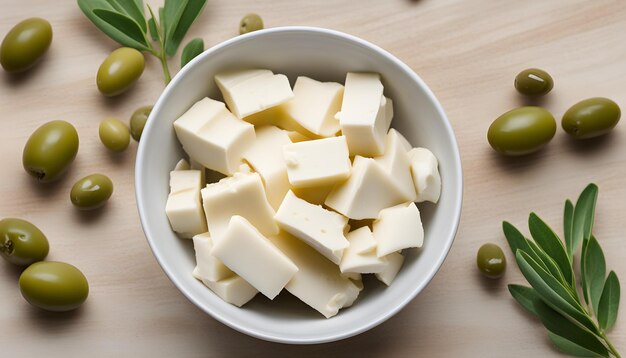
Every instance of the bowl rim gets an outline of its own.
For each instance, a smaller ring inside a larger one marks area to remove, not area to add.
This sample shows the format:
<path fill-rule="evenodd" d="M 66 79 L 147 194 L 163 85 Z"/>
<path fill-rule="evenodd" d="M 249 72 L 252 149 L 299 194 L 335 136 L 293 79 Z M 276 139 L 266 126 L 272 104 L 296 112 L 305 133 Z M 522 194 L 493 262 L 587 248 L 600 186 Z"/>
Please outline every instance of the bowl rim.
<path fill-rule="evenodd" d="M 314 33 L 348 41 L 378 53 L 396 65 L 424 90 L 425 94 L 434 105 L 437 112 L 443 120 L 444 127 L 451 141 L 454 157 L 454 167 L 458 174 L 458 179 L 456 187 L 450 190 L 457 194 L 453 204 L 454 208 L 451 222 L 451 237 L 447 238 L 445 249 L 440 252 L 434 263 L 423 281 L 414 287 L 410 294 L 403 298 L 399 304 L 375 319 L 366 321 L 362 324 L 340 333 L 324 334 L 315 337 L 297 338 L 287 338 L 242 326 L 223 317 L 211 307 L 193 296 L 177 278 L 166 269 L 161 252 L 157 249 L 152 239 L 155 235 L 148 225 L 149 220 L 141 198 L 147 195 L 143 186 L 144 176 L 141 170 L 146 160 L 146 141 L 140 141 L 137 149 L 135 168 L 135 198 L 142 228 L 149 246 L 161 269 L 183 295 L 196 306 L 220 322 L 237 331 L 256 338 L 273 342 L 293 344 L 311 344 L 331 342 L 348 338 L 360 334 L 377 326 L 390 318 L 400 311 L 420 293 L 432 280 L 444 262 L 456 237 L 460 222 L 463 197 L 463 174 L 458 143 L 450 122 L 441 104 L 427 85 L 409 66 L 387 51 L 376 45 L 358 37 L 339 31 L 325 28 L 305 26 L 285 26 L 265 29 L 234 37 L 217 44 L 208 49 L 193 59 L 177 73 L 163 91 L 156 102 L 143 131 L 144 136 L 152 131 L 154 124 L 150 119 L 159 112 L 164 101 L 183 76 L 198 63 L 209 57 L 214 53 L 238 43 L 269 34 L 294 32 L 299 33 Z"/>

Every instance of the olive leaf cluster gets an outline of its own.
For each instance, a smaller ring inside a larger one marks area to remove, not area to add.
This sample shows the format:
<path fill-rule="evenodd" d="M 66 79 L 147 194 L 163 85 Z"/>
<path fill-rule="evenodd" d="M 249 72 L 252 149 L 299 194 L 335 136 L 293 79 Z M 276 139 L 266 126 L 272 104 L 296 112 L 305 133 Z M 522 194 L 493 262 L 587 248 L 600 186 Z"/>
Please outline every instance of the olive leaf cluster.
<path fill-rule="evenodd" d="M 79 7 L 92 23 L 108 36 L 119 44 L 152 54 L 161 61 L 166 85 L 171 79 L 167 58 L 175 55 L 186 33 L 202 11 L 207 0 L 165 0 L 163 7 L 158 8 L 158 17 L 148 5 L 148 19 L 144 10 L 143 0 L 77 0 Z M 181 56 L 181 67 L 203 51 L 204 47 L 203 39 L 195 38 L 186 45 Z"/>
<path fill-rule="evenodd" d="M 551 341 L 562 351 L 571 355 L 586 357 L 607 357 L 620 355 L 606 336 L 606 332 L 611 328 L 616 321 L 620 296 L 620 285 L 616 274 L 612 270 L 607 277 L 605 258 L 599 243 L 592 233 L 598 188 L 595 184 L 589 184 L 580 195 L 575 205 L 569 200 L 565 201 L 564 218 L 564 243 L 550 227 L 534 213 L 530 214 L 528 222 L 532 240 L 527 238 L 509 222 L 503 222 L 503 231 L 514 254 L 519 268 L 531 287 L 513 284 L 508 286 L 510 292 L 517 302 L 529 312 L 540 319 L 547 330 Z M 575 254 L 581 246 L 580 263 L 580 287 L 578 286 L 574 266 Z M 581 301 L 580 292 L 585 302 Z"/>

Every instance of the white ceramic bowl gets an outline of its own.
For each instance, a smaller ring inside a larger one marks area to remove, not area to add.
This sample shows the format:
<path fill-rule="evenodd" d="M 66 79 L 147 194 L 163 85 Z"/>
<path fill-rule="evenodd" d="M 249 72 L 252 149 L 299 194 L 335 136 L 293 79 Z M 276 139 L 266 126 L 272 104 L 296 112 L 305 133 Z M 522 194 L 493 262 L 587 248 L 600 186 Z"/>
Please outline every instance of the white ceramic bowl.
<path fill-rule="evenodd" d="M 424 82 L 406 65 L 384 50 L 359 38 L 331 30 L 303 27 L 285 27 L 264 30 L 236 37 L 211 48 L 196 58 L 178 73 L 159 98 L 144 130 L 137 156 L 135 179 L 137 204 L 144 232 L 156 258 L 167 275 L 189 300 L 216 319 L 239 331 L 258 338 L 278 342 L 302 344 L 327 342 L 350 337 L 374 327 L 394 315 L 422 291 L 439 269 L 453 242 L 460 217 L 462 197 L 462 174 L 459 153 L 453 131 L 440 104 Z M 184 154 L 174 132 L 172 122 L 196 101 L 206 96 L 221 98 L 212 77 L 215 73 L 232 68 L 267 68 L 287 75 L 292 83 L 299 74 L 319 80 L 343 82 L 348 71 L 370 71 L 381 73 L 386 95 L 393 99 L 395 114 L 392 126 L 406 136 L 413 145 L 427 147 L 439 158 L 443 189 L 439 203 L 419 205 L 425 230 L 424 247 L 420 250 L 406 250 L 407 256 L 404 266 L 391 286 L 387 288 L 374 279 L 365 282 L 366 288 L 352 307 L 343 310 L 335 317 L 327 319 L 284 291 L 273 302 L 259 295 L 241 309 L 226 303 L 190 275 L 196 263 L 191 241 L 177 238 L 171 230 L 164 209 L 168 193 L 169 172 Z"/>

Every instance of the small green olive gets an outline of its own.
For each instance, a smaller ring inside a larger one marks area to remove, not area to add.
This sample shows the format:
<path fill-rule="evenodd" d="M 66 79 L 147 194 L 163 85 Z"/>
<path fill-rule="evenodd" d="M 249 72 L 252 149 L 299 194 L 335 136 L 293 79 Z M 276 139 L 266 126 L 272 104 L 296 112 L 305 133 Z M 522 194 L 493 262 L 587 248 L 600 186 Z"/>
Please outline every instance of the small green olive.
<path fill-rule="evenodd" d="M 550 92 L 553 88 L 554 82 L 551 76 L 545 71 L 535 68 L 531 68 L 522 71 L 516 76 L 514 85 L 518 92 L 525 95 L 534 96 L 541 96 Z"/>
<path fill-rule="evenodd" d="M 29 18 L 15 25 L 7 34 L 4 39 L 0 48 L 0 63 L 6 72 L 19 72 L 27 70 L 36 64 L 43 56 L 50 46 L 52 39 L 52 28 L 49 22 L 40 18 Z"/>
<path fill-rule="evenodd" d="M 562 119 L 562 127 L 568 134 L 577 139 L 585 139 L 599 136 L 609 133 L 617 124 L 621 116 L 621 111 L 619 106 L 612 100 L 605 98 L 598 97 L 584 100 L 577 103 L 567 110 Z"/>
<path fill-rule="evenodd" d="M 130 119 L 130 131 L 133 139 L 139 141 L 141 137 L 143 131 L 148 118 L 152 110 L 153 106 L 144 106 L 136 110 L 132 115 Z"/>
<path fill-rule="evenodd" d="M 19 284 L 20 290 L 23 296 L 30 304 L 45 310 L 60 312 L 73 310 L 77 308 L 87 299 L 89 291 L 89 286 L 87 280 L 81 271 L 72 265 L 62 262 L 46 261 L 42 261 L 33 264 L 23 271 L 19 279 Z"/>
<path fill-rule="evenodd" d="M 0 221 L 0 255 L 12 264 L 24 266 L 44 259 L 47 255 L 49 251 L 49 244 L 45 235 L 34 225 L 28 221 L 17 218 L 5 218 Z"/>
<path fill-rule="evenodd" d="M 528 154 L 539 150 L 551 140 L 555 134 L 556 130 L 556 123 L 554 118 L 551 113 L 541 107 L 528 106 L 514 109 L 501 115 L 490 126 L 488 132 L 488 140 L 491 146 L 498 152 L 507 155 L 515 156 Z"/>
<path fill-rule="evenodd" d="M 263 29 L 264 27 L 262 19 L 259 15 L 254 13 L 251 13 L 244 16 L 241 20 L 239 26 L 239 33 L 244 34 L 255 31 Z"/>
<path fill-rule="evenodd" d="M 23 152 L 23 166 L 28 173 L 36 178 L 41 182 L 51 182 L 61 177 L 66 171 L 74 160 L 78 151 L 79 145 L 79 139 L 77 131 L 70 123 L 60 120 L 56 120 L 44 124 L 33 132 L 26 143 Z"/>
<path fill-rule="evenodd" d="M 77 181 L 73 186 L 70 193 L 71 202 L 80 210 L 91 210 L 96 209 L 104 205 L 111 196 L 113 192 L 113 183 L 108 177 L 102 174 L 92 174 Z"/>
<path fill-rule="evenodd" d="M 100 122 L 99 129 L 99 136 L 104 146 L 110 150 L 116 152 L 122 152 L 127 148 L 130 142 L 130 132 L 127 126 L 121 121 L 115 118 L 106 118 Z"/>
<path fill-rule="evenodd" d="M 497 244 L 488 243 L 481 246 L 478 251 L 476 260 L 478 268 L 482 274 L 489 278 L 500 278 L 504 274 L 506 267 L 506 259 L 502 250 Z"/>
<path fill-rule="evenodd" d="M 128 90 L 139 78 L 143 72 L 145 64 L 144 56 L 138 50 L 126 47 L 122 47 L 113 51 L 104 61 L 99 67 L 96 80 L 99 91 L 106 96 L 116 96 Z"/>

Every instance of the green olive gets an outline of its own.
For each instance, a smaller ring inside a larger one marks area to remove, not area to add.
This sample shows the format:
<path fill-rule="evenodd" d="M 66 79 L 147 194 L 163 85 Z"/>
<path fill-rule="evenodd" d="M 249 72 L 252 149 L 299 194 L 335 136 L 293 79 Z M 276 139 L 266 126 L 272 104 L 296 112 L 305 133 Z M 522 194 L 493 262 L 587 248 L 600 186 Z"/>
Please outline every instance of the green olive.
<path fill-rule="evenodd" d="M 577 139 L 585 139 L 599 136 L 609 133 L 617 124 L 621 116 L 621 111 L 619 106 L 612 100 L 605 98 L 598 97 L 584 100 L 577 103 L 567 110 L 562 119 L 562 127 L 568 134 Z"/>
<path fill-rule="evenodd" d="M 482 274 L 489 278 L 500 278 L 504 274 L 506 267 L 506 259 L 502 250 L 497 244 L 488 243 L 481 246 L 478 251 L 476 260 L 478 268 Z"/>
<path fill-rule="evenodd" d="M 96 209 L 104 205 L 111 196 L 113 192 L 113 183 L 108 177 L 102 174 L 92 174 L 77 181 L 73 186 L 70 193 L 71 202 L 80 210 L 91 210 Z"/>
<path fill-rule="evenodd" d="M 528 154 L 537 151 L 549 142 L 555 134 L 556 130 L 556 123 L 554 118 L 551 113 L 541 107 L 528 106 L 514 109 L 501 115 L 490 126 L 488 132 L 488 140 L 491 146 L 498 152 L 507 155 L 515 156 Z"/>
<path fill-rule="evenodd" d="M 62 262 L 46 261 L 42 261 L 33 264 L 23 271 L 19 279 L 19 287 L 24 298 L 32 305 L 46 310 L 60 312 L 72 310 L 77 308 L 88 298 L 89 288 L 87 280 L 81 271 L 72 265 Z"/>
<path fill-rule="evenodd" d="M 116 152 L 122 152 L 127 148 L 130 142 L 130 132 L 127 126 L 121 121 L 115 118 L 106 118 L 100 122 L 99 129 L 99 136 L 104 146 L 110 150 Z"/>
<path fill-rule="evenodd" d="M 12 264 L 24 266 L 44 259 L 47 255 L 49 251 L 49 244 L 46 237 L 36 226 L 29 222 L 18 218 L 5 218 L 0 221 L 0 255 Z"/>
<path fill-rule="evenodd" d="M 51 26 L 49 22 L 40 18 L 29 18 L 15 25 L 7 34 L 4 39 L 0 48 L 0 63 L 6 72 L 20 72 L 28 69 L 35 65 L 43 56 L 48 49 L 51 43 L 53 34 Z"/>
<path fill-rule="evenodd" d="M 66 171 L 74 160 L 78 151 L 79 145 L 79 139 L 77 131 L 70 123 L 60 120 L 56 120 L 44 124 L 33 132 L 26 143 L 23 152 L 23 166 L 28 173 L 36 178 L 41 182 L 51 182 L 61 177 Z"/>
<path fill-rule="evenodd" d="M 522 71 L 516 76 L 514 84 L 517 91 L 524 95 L 539 96 L 549 93 L 553 88 L 554 82 L 551 76 L 545 71 L 535 68 L 531 68 Z"/>
<path fill-rule="evenodd" d="M 264 28 L 262 19 L 259 15 L 254 13 L 250 13 L 243 17 L 240 22 L 239 27 L 239 33 L 244 34 L 255 31 L 260 30 Z"/>
<path fill-rule="evenodd" d="M 133 140 L 139 141 L 148 118 L 152 110 L 153 106 L 144 106 L 136 110 L 132 115 L 130 119 L 130 129 Z"/>
<path fill-rule="evenodd" d="M 96 80 L 99 91 L 106 96 L 116 96 L 128 90 L 139 78 L 143 72 L 145 64 L 144 57 L 138 50 L 126 47 L 122 47 L 113 51 L 104 61 L 99 67 Z"/>

